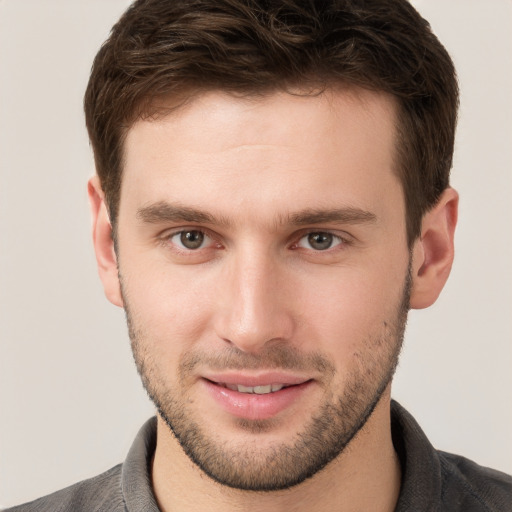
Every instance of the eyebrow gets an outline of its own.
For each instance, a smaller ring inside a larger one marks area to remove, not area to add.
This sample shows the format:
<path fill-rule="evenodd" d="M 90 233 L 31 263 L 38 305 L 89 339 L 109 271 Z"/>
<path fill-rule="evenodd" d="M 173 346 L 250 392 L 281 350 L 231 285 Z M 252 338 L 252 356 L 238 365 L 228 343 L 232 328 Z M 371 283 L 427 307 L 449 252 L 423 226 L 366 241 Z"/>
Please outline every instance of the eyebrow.
<path fill-rule="evenodd" d="M 137 211 L 136 217 L 146 223 L 155 224 L 169 222 L 187 222 L 199 224 L 206 224 L 230 226 L 232 222 L 225 217 L 218 217 L 210 213 L 192 207 L 160 201 L 143 207 Z M 293 213 L 278 216 L 277 225 L 284 225 L 288 224 L 299 226 L 327 223 L 356 224 L 373 223 L 378 219 L 374 213 L 362 209 L 351 207 L 344 208 L 308 209 Z"/>
<path fill-rule="evenodd" d="M 218 224 L 216 223 L 226 224 L 225 220 L 219 219 L 209 213 L 194 208 L 181 205 L 168 203 L 164 201 L 160 201 L 153 204 L 148 205 L 138 209 L 136 216 L 139 219 L 147 223 L 174 222 L 184 222 L 201 223 Z"/>
<path fill-rule="evenodd" d="M 357 208 L 347 207 L 348 208 L 330 209 L 308 209 L 289 215 L 289 222 L 294 225 L 301 226 L 309 224 L 317 224 L 335 222 L 333 223 L 352 224 L 374 223 L 377 219 L 375 214 L 371 212 Z"/>

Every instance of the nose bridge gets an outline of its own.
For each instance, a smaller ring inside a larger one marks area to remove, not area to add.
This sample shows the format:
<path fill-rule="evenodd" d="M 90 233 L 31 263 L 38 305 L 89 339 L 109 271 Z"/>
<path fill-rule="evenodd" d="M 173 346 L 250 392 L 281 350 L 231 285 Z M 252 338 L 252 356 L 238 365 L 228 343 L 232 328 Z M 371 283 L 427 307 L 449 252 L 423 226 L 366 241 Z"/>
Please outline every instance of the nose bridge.
<path fill-rule="evenodd" d="M 230 261 L 226 268 L 227 275 L 225 281 L 224 298 L 222 302 L 217 332 L 220 337 L 246 352 L 257 352 L 269 342 L 288 338 L 291 334 L 292 328 L 292 321 L 285 298 L 286 292 L 283 286 L 282 267 L 268 248 L 261 248 L 257 249 L 252 245 L 248 245 L 231 256 Z"/>

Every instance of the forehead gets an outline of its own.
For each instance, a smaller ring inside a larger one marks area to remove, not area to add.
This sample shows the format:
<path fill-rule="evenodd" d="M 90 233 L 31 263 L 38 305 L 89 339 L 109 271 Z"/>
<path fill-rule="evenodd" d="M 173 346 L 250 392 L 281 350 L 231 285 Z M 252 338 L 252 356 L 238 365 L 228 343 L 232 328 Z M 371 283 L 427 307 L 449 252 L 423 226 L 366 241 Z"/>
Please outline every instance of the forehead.
<path fill-rule="evenodd" d="M 222 207 L 238 208 L 238 214 L 261 215 L 263 205 L 278 214 L 288 214 L 290 203 L 302 201 L 303 207 L 318 208 L 326 203 L 345 203 L 344 206 L 367 207 L 364 203 L 375 201 L 387 190 L 399 186 L 394 170 L 395 142 L 395 104 L 390 96 L 370 91 L 340 88 L 327 90 L 315 96 L 279 92 L 257 97 L 239 97 L 215 90 L 196 96 L 166 116 L 137 121 L 128 132 L 124 149 L 124 167 L 120 210 L 129 200 L 139 201 L 130 206 L 138 209 L 144 202 L 177 201 L 195 206 L 216 209 L 222 214 Z M 260 208 L 253 208 L 259 202 Z"/>
<path fill-rule="evenodd" d="M 272 91 L 259 94 L 249 94 L 245 95 L 216 90 L 192 91 L 190 95 L 184 93 L 168 99 L 160 99 L 150 104 L 149 114 L 136 121 L 128 131 L 128 139 L 138 138 L 145 132 L 155 132 L 175 128 L 179 131 L 189 130 L 186 139 L 177 142 L 186 142 L 196 150 L 198 143 L 205 144 L 205 134 L 215 150 L 223 149 L 218 143 L 233 142 L 234 136 L 247 138 L 247 142 L 252 143 L 257 137 L 261 141 L 266 138 L 272 143 L 279 142 L 279 136 L 294 137 L 299 144 L 302 137 L 311 142 L 311 132 L 308 128 L 316 123 L 315 128 L 323 127 L 325 131 L 318 132 L 318 137 L 330 133 L 334 127 L 336 133 L 349 124 L 359 123 L 362 127 L 367 123 L 388 128 L 386 132 L 393 136 L 396 114 L 396 101 L 394 97 L 383 92 L 376 92 L 347 85 L 340 84 L 334 87 L 318 90 L 307 91 L 297 88 L 286 91 Z M 210 130 L 213 123 L 220 129 L 216 138 Z M 292 127 L 297 129 L 291 133 Z"/>

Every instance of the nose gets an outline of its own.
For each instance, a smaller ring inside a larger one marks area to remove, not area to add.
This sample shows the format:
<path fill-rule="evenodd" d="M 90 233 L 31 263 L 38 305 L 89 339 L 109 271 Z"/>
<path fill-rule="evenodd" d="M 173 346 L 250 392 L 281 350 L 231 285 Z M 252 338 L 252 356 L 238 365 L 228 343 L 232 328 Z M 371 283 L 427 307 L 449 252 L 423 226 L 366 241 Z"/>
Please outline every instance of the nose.
<path fill-rule="evenodd" d="M 257 254 L 253 250 L 231 257 L 229 263 L 225 268 L 224 278 L 217 302 L 216 333 L 220 338 L 244 352 L 256 354 L 271 343 L 286 341 L 292 337 L 294 325 L 289 292 L 291 286 L 284 263 L 278 261 L 270 255 Z"/>

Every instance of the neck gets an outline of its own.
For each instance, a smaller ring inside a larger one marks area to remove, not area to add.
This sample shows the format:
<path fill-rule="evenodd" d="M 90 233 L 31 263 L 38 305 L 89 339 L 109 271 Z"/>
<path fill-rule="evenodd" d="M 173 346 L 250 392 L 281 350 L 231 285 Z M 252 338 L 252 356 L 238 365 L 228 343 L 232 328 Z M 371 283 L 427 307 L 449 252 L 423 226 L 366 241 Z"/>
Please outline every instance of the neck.
<path fill-rule="evenodd" d="M 242 510 L 249 512 L 267 512 L 282 511 L 291 512 L 335 510 L 350 512 L 371 510 L 375 512 L 390 512 L 394 510 L 399 495 L 401 471 L 398 458 L 392 445 L 390 419 L 390 391 L 388 387 L 366 424 L 341 454 L 313 477 L 298 485 L 283 491 L 255 492 L 232 489 L 217 483 L 203 473 L 186 455 L 162 419 L 158 417 L 157 446 L 152 468 L 152 480 L 154 492 L 160 509 L 164 512 L 181 512 L 187 510 L 215 512 L 233 512 Z"/>

